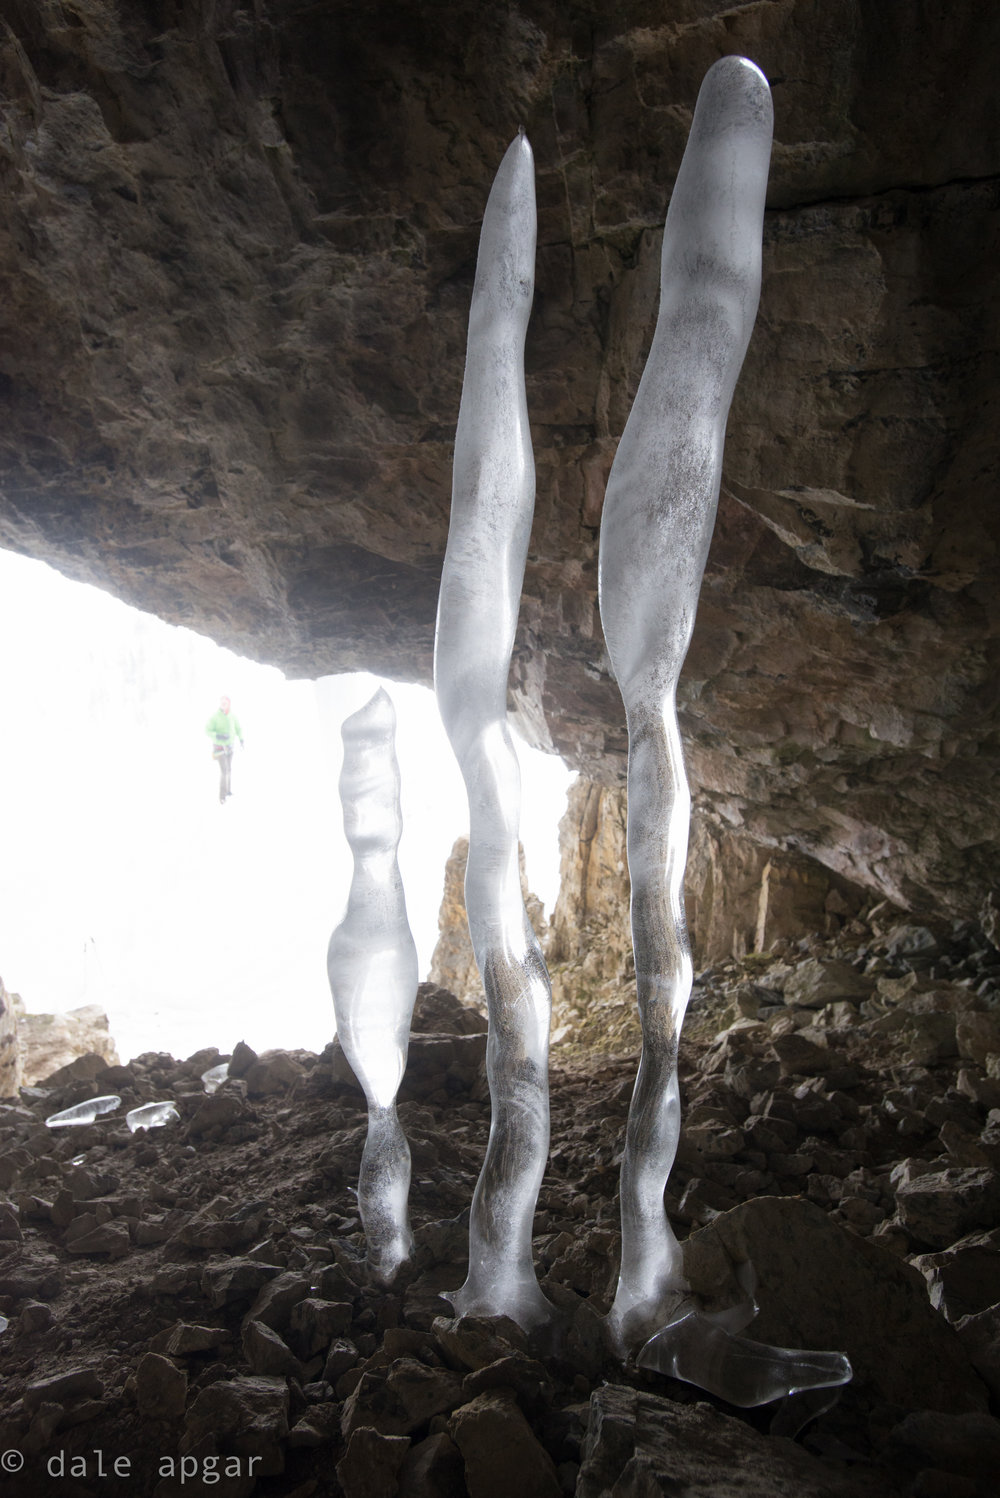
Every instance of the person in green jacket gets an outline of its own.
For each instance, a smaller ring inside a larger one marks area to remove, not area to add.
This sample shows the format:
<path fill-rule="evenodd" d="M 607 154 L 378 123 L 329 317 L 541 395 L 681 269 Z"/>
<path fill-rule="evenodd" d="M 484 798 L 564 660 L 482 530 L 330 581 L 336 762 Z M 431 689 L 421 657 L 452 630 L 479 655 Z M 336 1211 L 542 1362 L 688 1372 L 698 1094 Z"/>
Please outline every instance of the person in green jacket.
<path fill-rule="evenodd" d="M 238 719 L 232 711 L 230 697 L 222 696 L 219 709 L 211 716 L 205 728 L 213 743 L 212 754 L 220 765 L 220 785 L 219 800 L 222 805 L 231 793 L 231 768 L 236 738 L 243 745 L 242 729 Z"/>

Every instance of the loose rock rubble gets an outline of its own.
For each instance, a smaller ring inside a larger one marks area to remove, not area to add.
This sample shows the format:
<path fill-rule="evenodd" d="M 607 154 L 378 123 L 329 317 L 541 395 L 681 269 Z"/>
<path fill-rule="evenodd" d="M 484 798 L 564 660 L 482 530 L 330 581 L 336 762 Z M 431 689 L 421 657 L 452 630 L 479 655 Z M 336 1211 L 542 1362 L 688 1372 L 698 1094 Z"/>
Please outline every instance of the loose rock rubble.
<path fill-rule="evenodd" d="M 85 1056 L 0 1110 L 0 1301 L 1 1449 L 25 1456 L 12 1493 L 49 1493 L 52 1463 L 69 1498 L 137 1493 L 173 1498 L 200 1492 L 267 1498 L 495 1498 L 640 1497 L 674 1489 L 711 1498 L 732 1493 L 982 1498 L 994 1492 L 1000 1420 L 1000 956 L 974 927 L 935 932 L 875 914 L 824 943 L 816 939 L 699 973 L 681 1057 L 685 1131 L 666 1197 L 694 1289 L 711 1307 L 741 1298 L 736 1264 L 755 1264 L 760 1312 L 748 1333 L 778 1345 L 843 1349 L 856 1376 L 829 1410 L 813 1395 L 749 1413 L 607 1356 L 600 1319 L 613 1295 L 620 1243 L 616 1191 L 636 1054 L 630 1044 L 632 996 L 622 986 L 599 1048 L 564 1042 L 553 1048 L 552 1149 L 535 1222 L 535 1258 L 544 1290 L 561 1312 L 558 1332 L 532 1340 L 510 1322 L 455 1317 L 446 1296 L 465 1277 L 469 1205 L 490 1128 L 483 1017 L 438 988 L 422 986 L 399 1111 L 412 1150 L 415 1259 L 388 1293 L 369 1280 L 354 1190 L 367 1126 L 364 1100 L 335 1042 L 323 1053 L 232 1051 L 228 1078 L 209 1096 L 200 1077 L 225 1058 L 212 1048 L 181 1061 L 150 1053 L 119 1067 Z M 83 1128 L 46 1129 L 46 1116 L 112 1091 L 123 1107 Z M 131 1135 L 125 1111 L 171 1098 L 179 1120 Z"/>

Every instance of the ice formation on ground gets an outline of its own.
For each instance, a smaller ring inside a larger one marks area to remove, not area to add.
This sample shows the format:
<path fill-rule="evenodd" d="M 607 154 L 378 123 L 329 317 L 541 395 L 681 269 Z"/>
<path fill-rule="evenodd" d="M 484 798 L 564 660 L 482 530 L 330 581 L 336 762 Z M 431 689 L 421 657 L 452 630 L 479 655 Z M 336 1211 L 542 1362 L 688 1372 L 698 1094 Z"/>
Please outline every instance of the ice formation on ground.
<path fill-rule="evenodd" d="M 470 842 L 465 891 L 471 939 L 490 1011 L 487 1063 L 492 1103 L 491 1132 L 471 1211 L 469 1272 L 464 1286 L 451 1298 L 458 1313 L 507 1315 L 526 1328 L 548 1320 L 553 1310 L 538 1286 L 532 1260 L 532 1222 L 549 1143 L 548 1049 L 551 991 L 541 948 L 523 907 L 518 868 L 520 776 L 506 717 L 507 684 L 534 504 L 534 471 L 524 385 L 524 340 L 533 297 L 536 220 L 532 151 L 522 132 L 507 149 L 490 194 L 483 222 L 471 308 L 464 382 L 456 437 L 451 518 L 439 600 L 435 647 L 435 684 L 440 712 L 465 780 L 470 807 Z"/>
<path fill-rule="evenodd" d="M 121 1106 L 122 1098 L 117 1095 L 103 1095 L 84 1102 L 50 1116 L 45 1121 L 46 1127 L 54 1128 L 86 1126 L 94 1122 L 97 1117 L 113 1112 Z"/>
<path fill-rule="evenodd" d="M 179 1120 L 180 1116 L 173 1102 L 165 1100 L 148 1103 L 126 1113 L 125 1120 L 130 1132 L 135 1132 L 140 1129 L 150 1129 L 164 1126 L 172 1121 Z"/>
<path fill-rule="evenodd" d="M 328 969 L 338 1035 L 346 1057 L 365 1092 L 368 1106 L 368 1130 L 361 1166 L 357 1198 L 374 1276 L 388 1284 L 413 1251 L 408 1212 L 411 1155 L 396 1113 L 396 1097 L 406 1064 L 410 1024 L 418 983 L 417 953 L 408 920 L 396 853 L 402 830 L 395 742 L 395 713 L 389 695 L 381 688 L 367 704 L 343 722 L 344 761 L 339 784 L 346 836 L 355 861 L 346 911 L 329 942 Z"/>
<path fill-rule="evenodd" d="M 762 226 L 772 132 L 771 92 L 762 73 L 747 59 L 727 56 L 710 69 L 703 83 L 665 225 L 661 264 L 661 301 L 650 353 L 609 478 L 600 540 L 600 603 L 606 642 L 626 710 L 629 740 L 628 853 L 632 892 L 632 930 L 643 1047 L 629 1116 L 621 1177 L 622 1261 L 617 1293 L 607 1324 L 621 1354 L 642 1346 L 643 1365 L 659 1368 L 742 1404 L 762 1403 L 794 1390 L 847 1381 L 851 1367 L 840 1355 L 789 1352 L 748 1342 L 698 1310 L 687 1297 L 680 1248 L 667 1219 L 663 1197 L 681 1133 L 676 1050 L 693 977 L 682 896 L 691 806 L 674 703 L 677 681 L 689 644 L 718 501 L 725 428 L 731 399 L 755 319 L 760 290 Z"/>

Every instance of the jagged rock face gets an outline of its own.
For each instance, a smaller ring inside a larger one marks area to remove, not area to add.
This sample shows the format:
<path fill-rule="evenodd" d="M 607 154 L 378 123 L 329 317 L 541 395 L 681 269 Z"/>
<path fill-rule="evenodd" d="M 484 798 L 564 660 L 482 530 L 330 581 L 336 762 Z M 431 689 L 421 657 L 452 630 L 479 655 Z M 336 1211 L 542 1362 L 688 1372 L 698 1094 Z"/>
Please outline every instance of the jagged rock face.
<path fill-rule="evenodd" d="M 463 1000 L 485 1005 L 485 995 L 470 936 L 464 894 L 469 847 L 468 837 L 459 836 L 446 863 L 444 887 L 438 920 L 439 936 L 432 955 L 428 981 L 448 990 Z M 523 846 L 519 844 L 519 866 L 522 898 L 530 921 L 541 942 L 546 943 L 548 928 L 542 902 L 528 889 Z"/>
<path fill-rule="evenodd" d="M 685 884 L 687 924 L 694 958 L 698 966 L 773 949 L 777 943 L 809 933 L 833 936 L 859 909 L 858 890 L 812 861 L 795 854 L 770 853 L 730 833 L 716 829 L 708 818 L 696 815 L 692 825 Z M 629 922 L 630 886 L 627 856 L 627 798 L 624 788 L 608 788 L 580 777 L 569 787 L 566 812 L 560 824 L 560 890 L 545 945 L 556 1003 L 578 1004 L 581 989 L 614 985 L 635 976 Z M 446 924 L 447 894 L 440 919 L 443 932 Z"/>
<path fill-rule="evenodd" d="M 906 0 L 781 0 L 769 5 L 683 0 L 479 5 L 239 3 L 6 0 L 0 50 L 4 100 L 0 266 L 4 396 L 0 541 L 295 673 L 316 674 L 358 666 L 428 680 L 437 583 L 446 538 L 450 462 L 480 213 L 502 148 L 523 122 L 537 154 L 539 214 L 538 291 L 526 358 L 540 487 L 512 694 L 532 735 L 608 785 L 621 776 L 625 743 L 620 701 L 607 669 L 596 606 L 596 548 L 604 481 L 637 382 L 655 314 L 659 233 L 701 76 L 721 53 L 750 54 L 773 80 L 776 122 L 760 317 L 732 413 L 719 520 L 680 700 L 692 779 L 708 819 L 769 848 L 795 849 L 906 905 L 972 913 L 989 889 L 1000 823 L 995 787 L 997 590 L 992 498 L 997 450 L 997 102 L 992 71 L 1000 14 L 967 0 L 914 17 Z"/>
<path fill-rule="evenodd" d="M 0 977 L 0 1098 L 16 1097 L 22 1081 L 21 1058 L 18 1030 L 17 1015 L 13 1000 L 15 996 L 9 994 Z"/>

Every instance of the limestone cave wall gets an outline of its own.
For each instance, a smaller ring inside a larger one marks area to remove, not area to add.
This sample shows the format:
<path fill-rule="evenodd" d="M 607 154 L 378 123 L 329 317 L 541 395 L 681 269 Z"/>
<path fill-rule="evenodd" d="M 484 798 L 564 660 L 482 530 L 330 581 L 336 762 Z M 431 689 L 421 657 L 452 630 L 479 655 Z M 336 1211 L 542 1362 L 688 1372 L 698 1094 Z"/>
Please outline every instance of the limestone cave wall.
<path fill-rule="evenodd" d="M 539 216 L 537 291 L 526 361 L 539 493 L 512 684 L 512 701 L 530 735 L 609 788 L 621 782 L 625 742 L 620 702 L 605 659 L 596 601 L 596 549 L 604 483 L 652 333 L 661 224 L 702 74 L 723 53 L 749 54 L 772 80 L 776 117 L 760 316 L 731 418 L 719 519 L 679 704 L 691 775 L 704 825 L 770 855 L 799 856 L 908 908 L 972 915 L 991 892 L 1000 826 L 997 759 L 998 127 L 995 76 L 1000 10 L 968 1 L 916 8 L 907 0 L 521 0 L 498 6 L 436 0 L 0 0 L 0 541 L 297 675 L 367 667 L 404 679 L 429 680 L 437 583 L 447 530 L 450 463 L 480 215 L 501 150 L 522 123 L 536 151 Z"/>

